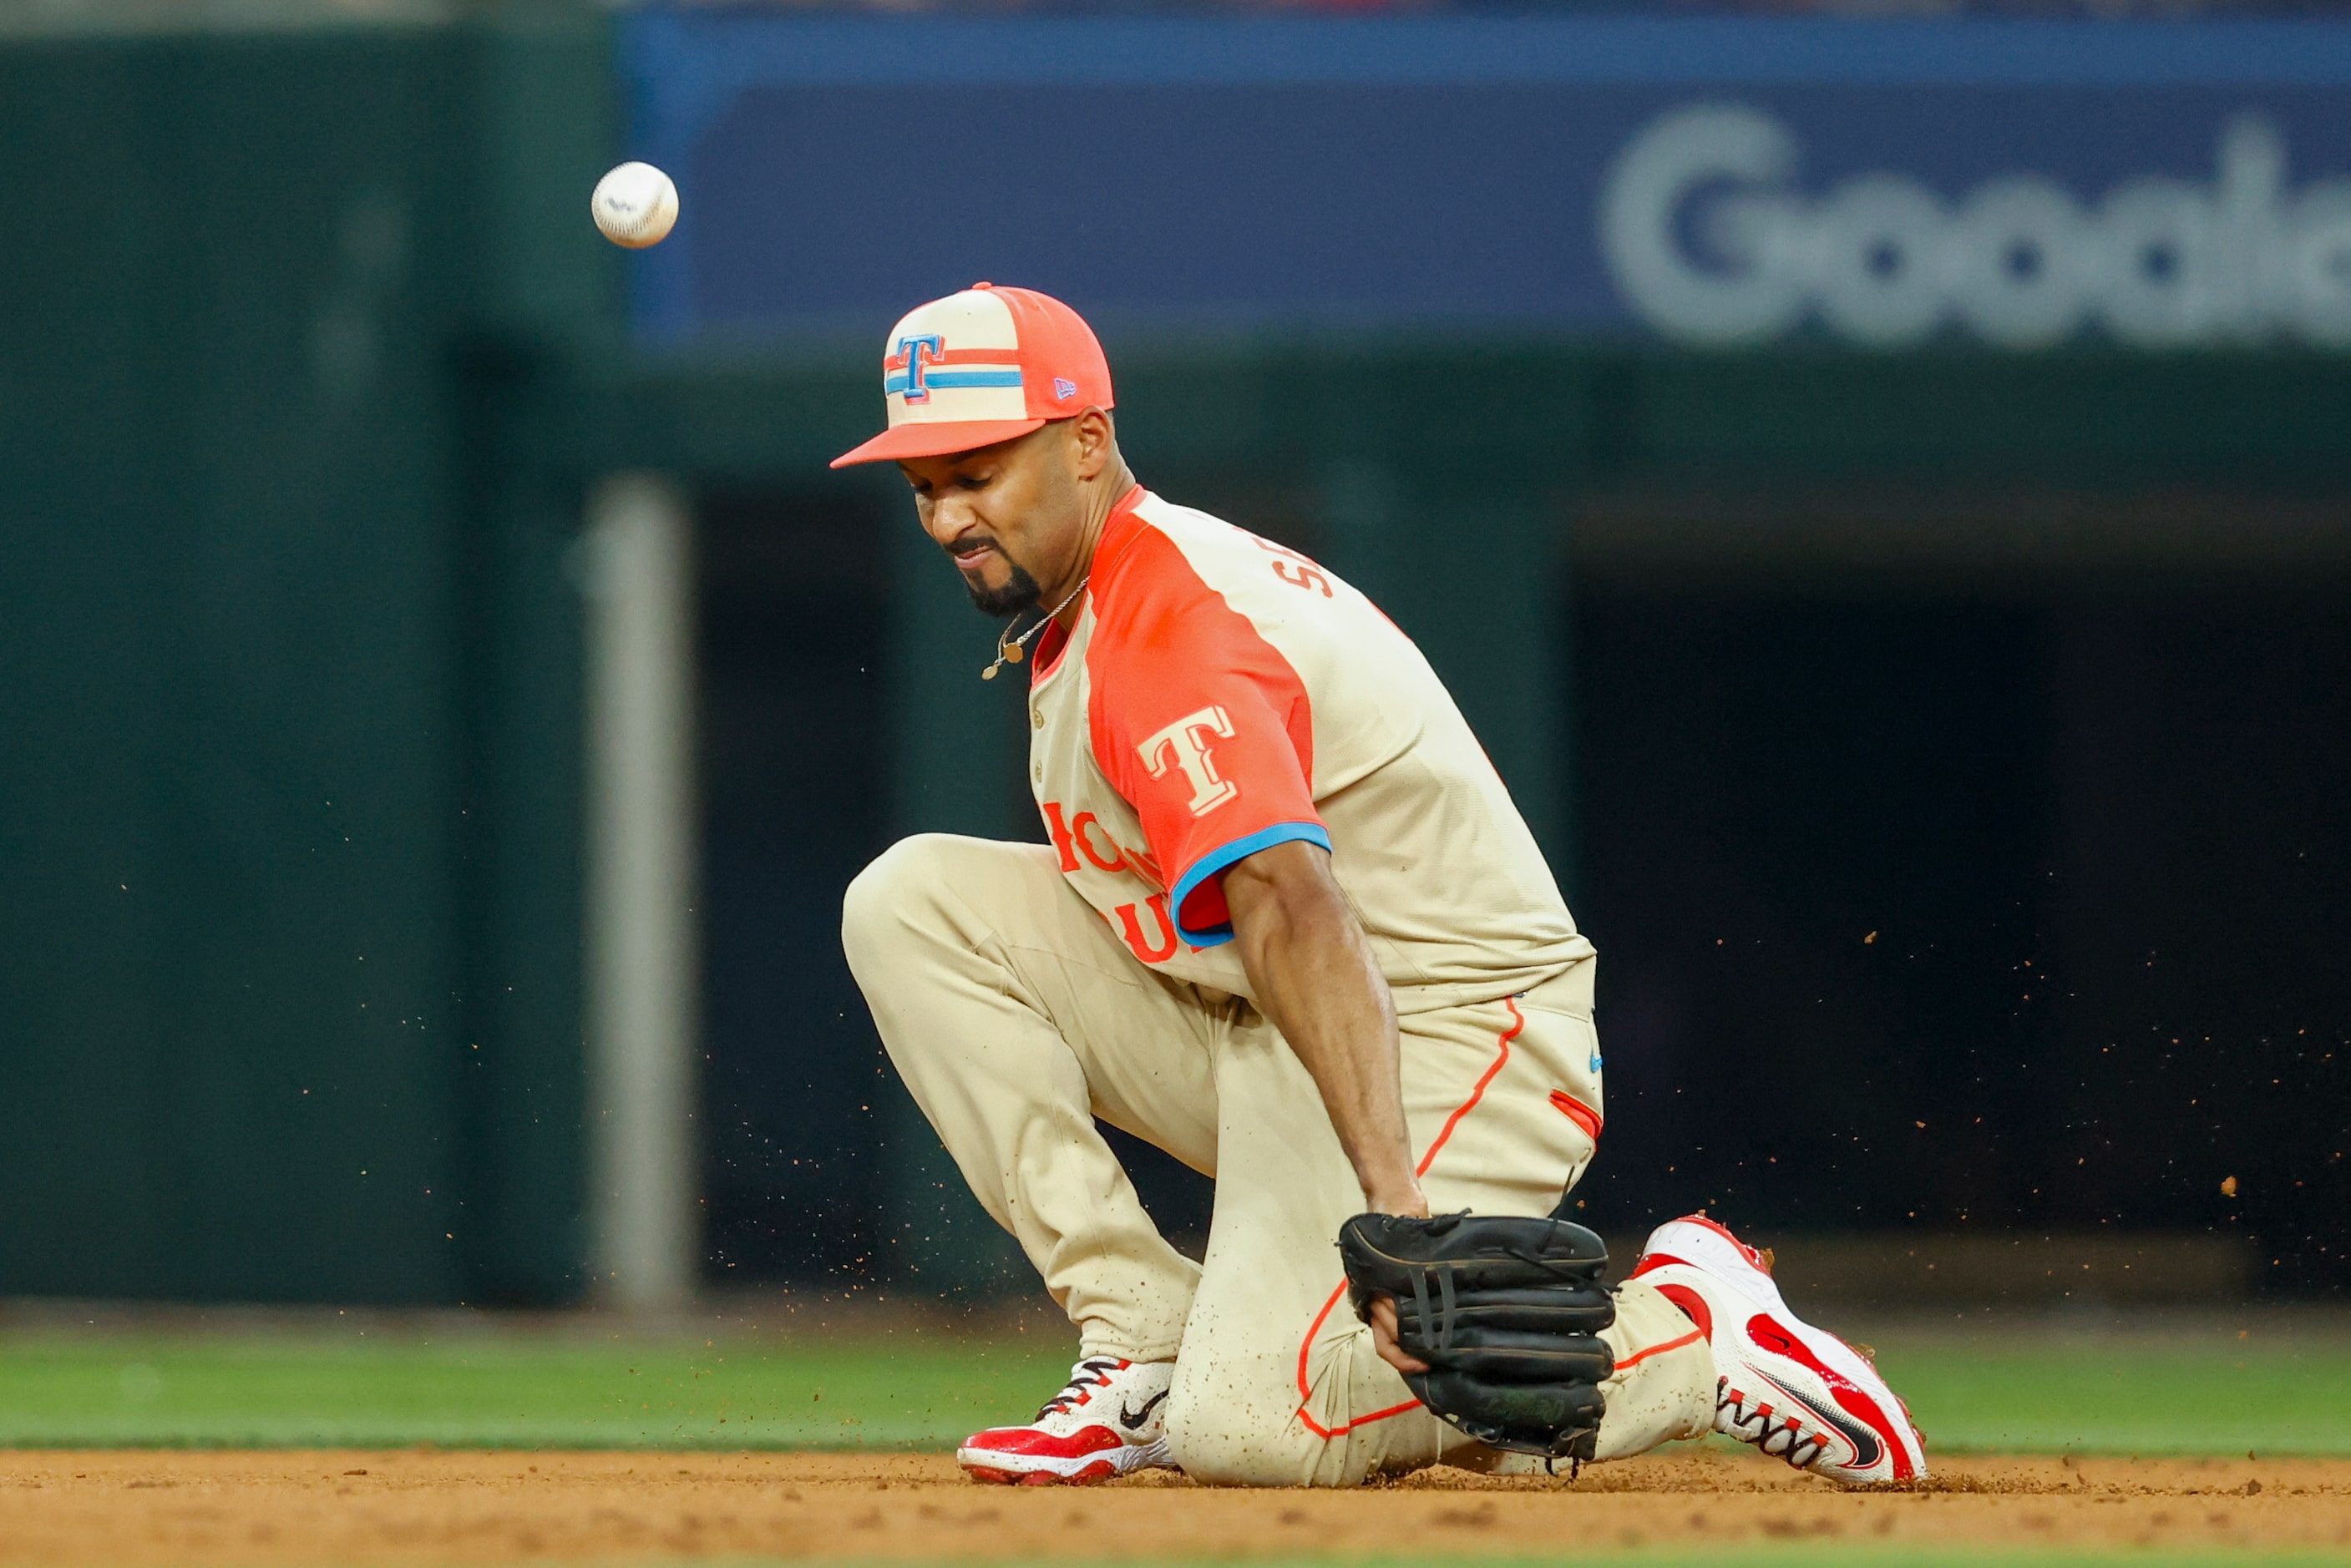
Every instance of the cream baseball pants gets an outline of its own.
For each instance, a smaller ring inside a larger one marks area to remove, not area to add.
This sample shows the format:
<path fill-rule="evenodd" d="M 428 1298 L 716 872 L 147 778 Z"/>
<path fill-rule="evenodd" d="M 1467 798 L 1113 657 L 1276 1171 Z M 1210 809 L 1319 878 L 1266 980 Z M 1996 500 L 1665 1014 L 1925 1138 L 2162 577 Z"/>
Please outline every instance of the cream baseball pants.
<path fill-rule="evenodd" d="M 1364 1201 L 1312 1080 L 1280 1035 L 1245 1000 L 1170 981 L 1146 968 L 1062 879 L 1048 846 L 933 835 L 901 841 L 858 877 L 845 898 L 844 950 L 894 1065 L 985 1209 L 1017 1239 L 1092 1355 L 1177 1362 L 1165 1421 L 1173 1459 L 1195 1480 L 1232 1484 L 1341 1486 L 1440 1461 L 1492 1469 L 1501 1459 L 1420 1407 L 1347 1303 L 1334 1238 Z M 1413 1012 L 1400 990 L 1402 1076 L 1408 1126 L 1433 1210 L 1547 1214 L 1592 1158 L 1600 1091 L 1588 961 L 1520 997 Z M 1681 1311 L 1637 1280 L 1620 1286 L 1599 1458 L 1618 1458 L 1710 1429 L 1716 1377 L 1706 1342 Z M 1217 1183 L 1204 1263 L 1195 1265 L 1161 1237 L 1097 1126 L 1097 1118 L 1152 1142 Z"/>

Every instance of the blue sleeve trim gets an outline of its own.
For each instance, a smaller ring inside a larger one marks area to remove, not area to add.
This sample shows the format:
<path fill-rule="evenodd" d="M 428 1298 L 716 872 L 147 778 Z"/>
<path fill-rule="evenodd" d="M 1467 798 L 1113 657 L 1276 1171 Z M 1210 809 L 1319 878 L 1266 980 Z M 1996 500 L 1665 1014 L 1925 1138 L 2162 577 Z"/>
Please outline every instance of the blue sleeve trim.
<path fill-rule="evenodd" d="M 1332 846 L 1327 830 L 1318 822 L 1303 821 L 1278 824 L 1217 847 L 1195 861 L 1179 880 L 1170 900 L 1171 914 L 1179 937 L 1196 949 L 1213 947 L 1234 940 L 1229 920 L 1206 930 L 1190 929 L 1183 922 L 1183 911 L 1190 896 L 1204 883 L 1242 859 L 1282 842 L 1308 841 L 1329 852 Z"/>

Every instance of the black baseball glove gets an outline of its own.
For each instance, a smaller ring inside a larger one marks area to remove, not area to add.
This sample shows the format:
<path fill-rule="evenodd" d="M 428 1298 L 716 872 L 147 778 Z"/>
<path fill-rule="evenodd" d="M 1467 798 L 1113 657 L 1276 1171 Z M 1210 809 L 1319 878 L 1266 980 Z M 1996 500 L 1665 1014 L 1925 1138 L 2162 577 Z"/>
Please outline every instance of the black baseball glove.
<path fill-rule="evenodd" d="M 1432 1412 L 1469 1436 L 1496 1448 L 1577 1461 L 1591 1459 L 1604 1405 L 1599 1386 L 1614 1370 L 1613 1355 L 1596 1333 L 1614 1321 L 1614 1296 L 1599 1282 L 1607 1252 L 1595 1232 L 1561 1218 L 1482 1217 L 1462 1212 L 1423 1219 L 1366 1213 L 1347 1221 L 1338 1241 L 1356 1314 L 1368 1322 L 1371 1304 L 1383 1295 L 1395 1302 L 1399 1347 L 1431 1368 L 1405 1377 L 1415 1396 Z"/>

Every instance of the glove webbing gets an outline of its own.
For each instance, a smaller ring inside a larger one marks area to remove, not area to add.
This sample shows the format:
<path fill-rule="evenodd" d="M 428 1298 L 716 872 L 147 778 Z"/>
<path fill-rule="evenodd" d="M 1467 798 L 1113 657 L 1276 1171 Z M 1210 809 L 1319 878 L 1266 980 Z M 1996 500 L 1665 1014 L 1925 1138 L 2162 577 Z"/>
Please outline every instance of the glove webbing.
<path fill-rule="evenodd" d="M 1421 1265 L 1412 1275 L 1416 1315 L 1430 1349 L 1441 1352 L 1451 1348 L 1454 1330 L 1458 1322 L 1458 1300 L 1455 1286 L 1456 1263 L 1449 1261 Z M 1580 1272 L 1555 1260 L 1511 1247 L 1504 1249 L 1508 1255 L 1562 1278 L 1575 1279 Z M 1432 1276 L 1436 1279 L 1439 1301 L 1439 1312 L 1432 1332 L 1428 1299 L 1428 1280 Z"/>
<path fill-rule="evenodd" d="M 1425 1266 L 1413 1272 L 1416 1317 L 1429 1348 L 1439 1353 L 1450 1348 L 1457 1320 L 1458 1303 L 1454 1284 L 1454 1267 L 1448 1263 Z M 1440 1300 L 1440 1310 L 1432 1333 L 1428 1303 L 1427 1281 L 1432 1274 L 1436 1278 Z"/>

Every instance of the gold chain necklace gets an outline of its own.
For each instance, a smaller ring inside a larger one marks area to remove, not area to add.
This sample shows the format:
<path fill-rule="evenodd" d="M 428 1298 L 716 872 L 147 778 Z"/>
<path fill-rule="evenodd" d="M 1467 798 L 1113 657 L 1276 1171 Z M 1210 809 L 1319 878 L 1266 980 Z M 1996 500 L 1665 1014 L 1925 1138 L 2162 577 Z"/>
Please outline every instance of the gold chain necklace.
<path fill-rule="evenodd" d="M 1085 588 L 1090 578 L 1090 573 L 1050 611 L 1017 638 L 1011 637 L 1009 625 L 999 635 L 997 659 L 980 673 L 984 680 L 994 680 L 1000 667 L 1006 663 L 1019 664 L 1026 656 L 1026 645 L 1058 617 Z"/>

